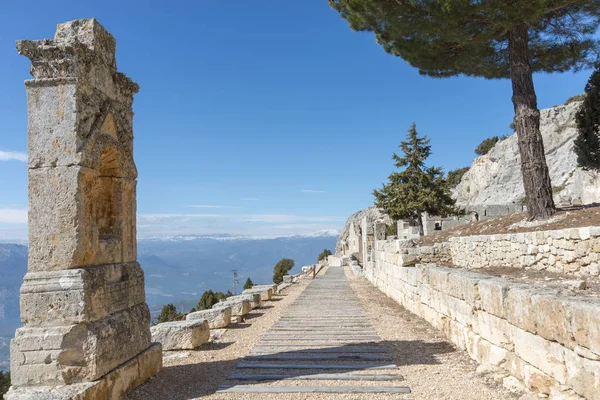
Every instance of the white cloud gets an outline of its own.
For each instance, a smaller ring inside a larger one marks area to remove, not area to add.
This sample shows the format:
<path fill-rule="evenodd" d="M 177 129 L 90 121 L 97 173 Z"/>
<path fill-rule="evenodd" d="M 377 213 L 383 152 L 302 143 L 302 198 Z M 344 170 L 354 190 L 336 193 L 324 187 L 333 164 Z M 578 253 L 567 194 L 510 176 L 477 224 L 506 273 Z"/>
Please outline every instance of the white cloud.
<path fill-rule="evenodd" d="M 242 207 L 239 207 L 233 206 L 213 205 L 189 205 L 189 207 L 198 208 L 220 209 L 238 209 Z"/>
<path fill-rule="evenodd" d="M 243 213 L 237 214 L 233 213 L 213 214 L 183 214 L 138 214 L 138 232 L 141 237 L 190 236 L 199 235 L 217 235 L 222 234 L 246 236 L 271 236 L 276 237 L 311 233 L 317 231 L 337 229 L 343 227 L 346 217 L 331 216 L 283 214 L 253 214 Z"/>
<path fill-rule="evenodd" d="M 245 197 L 247 198 L 242 198 L 239 200 L 246 201 L 257 201 L 260 199 L 251 197 Z"/>
<path fill-rule="evenodd" d="M 28 212 L 27 209 L 0 208 L 0 223 L 11 224 L 27 224 L 27 216 Z"/>
<path fill-rule="evenodd" d="M 14 160 L 19 161 L 26 162 L 28 161 L 27 154 L 22 152 L 6 151 L 0 151 L 0 161 L 9 161 Z"/>
<path fill-rule="evenodd" d="M 322 190 L 306 189 L 302 189 L 301 192 L 306 193 L 325 193 L 327 192 Z"/>

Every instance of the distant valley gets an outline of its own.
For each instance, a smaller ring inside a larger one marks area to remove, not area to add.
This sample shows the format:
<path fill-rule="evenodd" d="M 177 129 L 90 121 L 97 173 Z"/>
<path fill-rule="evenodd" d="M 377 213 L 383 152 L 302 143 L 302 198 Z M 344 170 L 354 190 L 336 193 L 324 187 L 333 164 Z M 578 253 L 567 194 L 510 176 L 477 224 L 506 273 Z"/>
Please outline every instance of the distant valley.
<path fill-rule="evenodd" d="M 165 303 L 172 303 L 186 311 L 195 305 L 204 291 L 209 289 L 222 291 L 233 290 L 232 274 L 231 270 L 237 270 L 239 283 L 238 293 L 249 276 L 256 283 L 267 283 L 272 281 L 273 265 L 283 257 L 295 259 L 296 265 L 290 273 L 297 273 L 303 266 L 315 263 L 317 255 L 325 248 L 335 250 L 336 236 L 329 231 L 319 235 L 272 238 L 258 238 L 234 237 L 225 235 L 211 236 L 162 237 L 138 240 L 138 259 L 145 273 L 147 301 L 154 317 L 158 314 Z M 20 325 L 19 314 L 19 289 L 27 267 L 27 247 L 19 244 L 0 243 L 0 332 L 0 369 L 8 369 L 9 348 L 8 344 L 16 328 Z"/>

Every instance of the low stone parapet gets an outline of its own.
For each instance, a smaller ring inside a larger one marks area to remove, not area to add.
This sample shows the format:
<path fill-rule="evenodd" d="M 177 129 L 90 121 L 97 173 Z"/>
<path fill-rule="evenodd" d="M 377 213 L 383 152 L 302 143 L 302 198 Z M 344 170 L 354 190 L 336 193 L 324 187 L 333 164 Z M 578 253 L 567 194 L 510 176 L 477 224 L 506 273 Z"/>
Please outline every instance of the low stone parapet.
<path fill-rule="evenodd" d="M 189 321 L 200 320 L 204 320 L 208 321 L 210 329 L 218 329 L 227 327 L 231 323 L 232 311 L 231 307 L 223 307 L 221 308 L 211 309 L 198 311 L 190 313 L 186 315 L 186 320 Z"/>
<path fill-rule="evenodd" d="M 212 309 L 216 309 L 229 307 L 231 308 L 232 316 L 236 316 L 243 317 L 249 313 L 252 309 L 251 302 L 248 298 L 235 298 L 231 298 L 231 297 L 221 301 L 213 306 Z"/>
<path fill-rule="evenodd" d="M 178 321 L 161 323 L 151 327 L 152 340 L 161 343 L 164 350 L 178 350 L 195 349 L 208 341 L 210 336 L 210 329 L 208 321 L 204 320 L 188 320 L 184 321 Z"/>
<path fill-rule="evenodd" d="M 261 297 L 259 293 L 255 293 L 253 294 L 243 294 L 232 296 L 220 301 L 220 302 L 224 302 L 236 300 L 240 299 L 242 300 L 246 300 L 250 302 L 251 309 L 259 308 L 262 306 L 262 302 Z"/>
<path fill-rule="evenodd" d="M 284 283 L 286 282 L 279 284 L 277 288 L 277 294 L 279 294 L 284 290 L 293 285 L 291 284 L 293 283 Z"/>
<path fill-rule="evenodd" d="M 451 238 L 447 245 L 450 251 L 453 265 L 468 268 L 478 268 L 510 266 L 514 267 L 542 269 L 557 273 L 600 276 L 600 227 L 584 227 L 560 230 L 506 234 L 472 236 Z"/>
<path fill-rule="evenodd" d="M 259 294 L 262 302 L 270 300 L 274 293 L 274 292 L 272 287 L 261 287 L 253 286 L 253 288 L 244 290 L 241 294 Z"/>
<path fill-rule="evenodd" d="M 565 387 L 588 399 L 600 400 L 600 299 L 589 296 L 578 296 L 556 289 L 516 283 L 506 279 L 487 276 L 470 271 L 441 267 L 434 265 L 407 267 L 386 263 L 366 276 L 384 292 L 410 311 L 420 316 L 439 329 L 459 348 L 467 351 L 478 363 L 496 366 L 522 381 L 528 389 L 555 399 L 565 399 Z"/>

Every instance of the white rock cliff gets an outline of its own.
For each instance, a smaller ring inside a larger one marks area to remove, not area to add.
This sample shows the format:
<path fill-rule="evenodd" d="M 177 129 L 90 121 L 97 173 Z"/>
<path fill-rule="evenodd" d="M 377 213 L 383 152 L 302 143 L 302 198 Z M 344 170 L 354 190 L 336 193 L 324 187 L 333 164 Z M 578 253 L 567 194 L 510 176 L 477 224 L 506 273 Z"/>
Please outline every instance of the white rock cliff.
<path fill-rule="evenodd" d="M 600 201 L 600 178 L 597 173 L 585 171 L 577 167 L 576 156 L 573 150 L 574 140 L 577 135 L 575 116 L 581 104 L 579 101 L 567 105 L 541 110 L 541 122 L 540 129 L 543 137 L 547 161 L 554 190 L 554 198 L 557 205 L 586 204 Z M 520 203 L 525 196 L 522 179 L 516 133 L 497 143 L 489 153 L 474 160 L 471 167 L 453 192 L 459 206 L 496 205 L 510 203 Z"/>

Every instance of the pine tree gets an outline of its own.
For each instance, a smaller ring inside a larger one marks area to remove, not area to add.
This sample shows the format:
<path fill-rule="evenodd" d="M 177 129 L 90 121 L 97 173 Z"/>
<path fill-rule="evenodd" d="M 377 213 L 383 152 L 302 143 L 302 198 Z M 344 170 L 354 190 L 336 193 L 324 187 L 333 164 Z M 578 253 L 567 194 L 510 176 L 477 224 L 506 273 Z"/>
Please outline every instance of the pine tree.
<path fill-rule="evenodd" d="M 183 317 L 182 313 L 177 312 L 176 306 L 172 304 L 166 304 L 161 311 L 159 315 L 156 320 L 156 323 L 161 323 L 181 320 Z"/>
<path fill-rule="evenodd" d="M 576 121 L 578 129 L 578 135 L 574 143 L 574 150 L 577 156 L 577 162 L 579 166 L 586 170 L 600 170 L 600 67 L 599 63 L 589 79 L 585 89 L 586 96 L 583 101 L 581 108 L 576 116 Z"/>
<path fill-rule="evenodd" d="M 7 372 L 0 371 L 0 399 L 2 399 L 4 394 L 8 391 L 11 385 L 10 374 L 11 373 Z"/>
<path fill-rule="evenodd" d="M 273 282 L 277 284 L 282 283 L 284 275 L 288 275 L 288 272 L 292 269 L 295 264 L 294 260 L 284 258 L 278 262 L 274 267 Z"/>
<path fill-rule="evenodd" d="M 444 216 L 458 212 L 454 206 L 454 201 L 451 196 L 449 184 L 445 179 L 441 168 L 425 166 L 425 161 L 431 154 L 430 140 L 425 136 L 419 137 L 414 122 L 408 132 L 407 139 L 399 144 L 404 156 L 402 157 L 394 153 L 392 158 L 395 162 L 395 168 L 404 168 L 399 172 L 393 172 L 389 177 L 389 182 L 379 190 L 374 190 L 375 205 L 386 213 L 392 220 L 409 219 L 418 225 L 420 234 L 423 235 L 422 213 L 426 212 L 435 215 Z"/>
<path fill-rule="evenodd" d="M 594 36 L 600 22 L 600 2 L 596 0 L 495 0 L 491 1 L 471 0 L 329 0 L 330 5 L 346 19 L 353 30 L 374 32 L 377 41 L 386 52 L 401 57 L 425 75 L 436 77 L 449 77 L 459 75 L 478 76 L 490 79 L 511 78 L 513 92 L 513 102 L 524 186 L 530 218 L 546 219 L 555 212 L 550 179 L 540 129 L 540 114 L 532 76 L 533 72 L 561 72 L 589 67 L 595 58 L 599 43 Z"/>
<path fill-rule="evenodd" d="M 324 249 L 322 253 L 320 253 L 318 257 L 318 261 L 320 261 L 326 258 L 332 254 L 331 250 L 327 249 Z"/>
<path fill-rule="evenodd" d="M 251 279 L 252 278 L 248 277 L 246 282 L 245 283 L 243 287 L 244 290 L 250 289 L 252 288 L 254 284 Z"/>
<path fill-rule="evenodd" d="M 216 294 L 211 290 L 206 290 L 203 294 L 200 299 L 196 308 L 199 310 L 203 310 L 210 309 L 215 304 L 219 301 Z"/>

